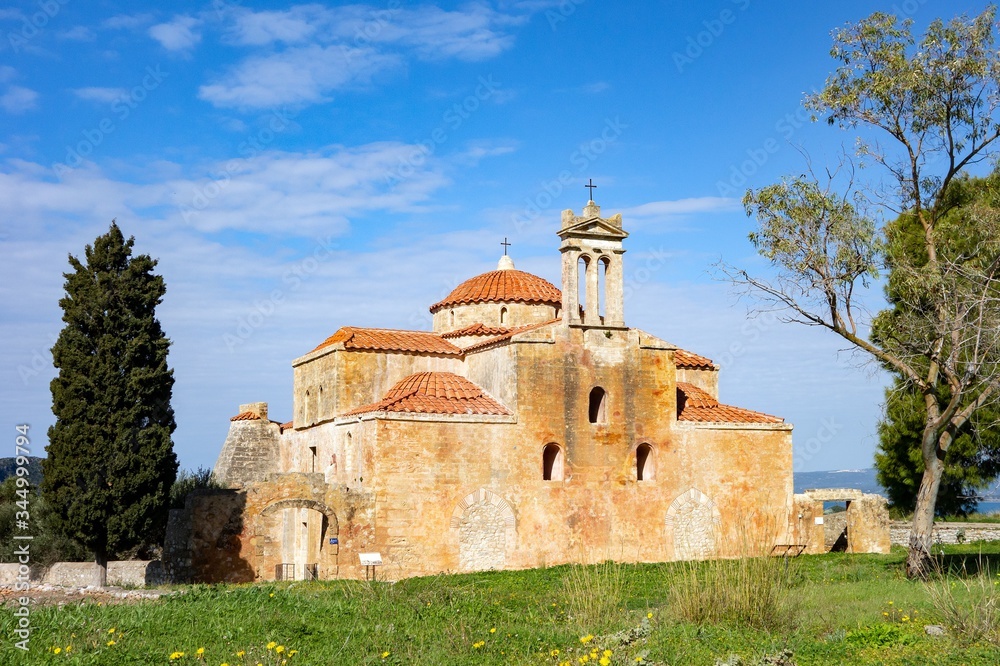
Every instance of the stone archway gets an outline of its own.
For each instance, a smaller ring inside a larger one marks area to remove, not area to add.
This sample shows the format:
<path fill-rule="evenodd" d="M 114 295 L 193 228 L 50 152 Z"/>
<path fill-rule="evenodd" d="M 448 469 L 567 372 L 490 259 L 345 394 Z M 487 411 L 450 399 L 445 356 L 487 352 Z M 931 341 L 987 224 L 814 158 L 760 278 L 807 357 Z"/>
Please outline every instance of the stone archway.
<path fill-rule="evenodd" d="M 320 502 L 305 498 L 280 500 L 269 505 L 260 512 L 256 525 L 255 538 L 261 545 L 257 552 L 261 557 L 260 576 L 265 578 L 304 580 L 337 577 L 337 564 L 339 523 L 335 513 L 331 508 Z"/>
<path fill-rule="evenodd" d="M 665 520 L 665 525 L 668 536 L 672 540 L 675 559 L 683 560 L 708 558 L 716 553 L 717 546 L 716 539 L 721 517 L 717 508 L 709 497 L 694 487 L 673 500 L 668 510 Z"/>
<path fill-rule="evenodd" d="M 516 535 L 516 520 L 511 506 L 505 499 L 486 489 L 480 489 L 463 498 L 455 508 L 451 521 L 451 527 L 458 532 L 459 552 L 459 570 L 466 571 L 500 570 L 505 567 L 508 550 L 514 546 Z"/>

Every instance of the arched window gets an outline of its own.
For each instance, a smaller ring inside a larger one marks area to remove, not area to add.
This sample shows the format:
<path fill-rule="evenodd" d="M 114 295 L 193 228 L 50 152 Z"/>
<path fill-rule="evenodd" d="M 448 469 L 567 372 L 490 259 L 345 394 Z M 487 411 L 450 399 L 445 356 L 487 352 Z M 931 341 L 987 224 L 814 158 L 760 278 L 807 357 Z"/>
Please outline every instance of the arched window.
<path fill-rule="evenodd" d="M 502 307 L 500 311 L 500 324 L 504 326 L 507 322 L 507 317 L 508 311 L 506 307 Z"/>
<path fill-rule="evenodd" d="M 561 481 L 564 477 L 564 464 L 562 451 L 558 444 L 550 443 L 543 448 L 543 480 L 548 481 Z"/>
<path fill-rule="evenodd" d="M 603 323 L 604 318 L 606 314 L 607 298 L 607 276 L 610 266 L 610 258 L 606 256 L 602 256 L 597 267 L 599 284 L 598 294 L 599 304 L 599 315 Z"/>
<path fill-rule="evenodd" d="M 636 450 L 636 478 L 638 481 L 651 480 L 655 479 L 655 469 L 652 448 L 648 443 L 641 443 Z"/>
<path fill-rule="evenodd" d="M 585 311 L 591 305 L 587 303 L 587 275 L 589 267 L 590 259 L 589 255 L 581 255 L 578 261 L 578 274 L 577 279 L 578 297 L 578 301 L 581 311 Z"/>
<path fill-rule="evenodd" d="M 606 423 L 606 406 L 607 398 L 605 390 L 600 387 L 596 387 L 590 392 L 589 409 L 589 421 L 593 424 L 601 424 Z"/>
<path fill-rule="evenodd" d="M 452 309 L 450 312 L 450 326 L 454 328 L 455 322 L 455 311 Z"/>

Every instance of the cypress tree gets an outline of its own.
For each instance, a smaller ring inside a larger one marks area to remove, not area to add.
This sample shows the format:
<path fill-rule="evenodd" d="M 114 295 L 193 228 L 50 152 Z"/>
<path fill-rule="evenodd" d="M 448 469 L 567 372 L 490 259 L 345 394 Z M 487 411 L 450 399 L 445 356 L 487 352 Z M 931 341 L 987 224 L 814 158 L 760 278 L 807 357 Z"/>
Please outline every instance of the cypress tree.
<path fill-rule="evenodd" d="M 56 422 L 48 431 L 48 456 L 43 462 L 43 495 L 53 511 L 53 528 L 94 552 L 100 573 L 99 585 L 105 585 L 107 558 L 142 543 L 162 543 L 169 509 L 170 489 L 177 475 L 177 461 L 170 438 L 176 426 L 170 403 L 174 379 L 167 363 L 169 344 L 154 313 L 166 290 L 162 277 L 152 272 L 157 262 L 146 255 L 132 256 L 134 236 L 126 240 L 114 220 L 109 230 L 85 248 L 85 263 L 70 254 L 71 272 L 65 274 L 65 295 L 60 301 L 65 325 L 51 351 L 58 376 L 50 383 Z"/>

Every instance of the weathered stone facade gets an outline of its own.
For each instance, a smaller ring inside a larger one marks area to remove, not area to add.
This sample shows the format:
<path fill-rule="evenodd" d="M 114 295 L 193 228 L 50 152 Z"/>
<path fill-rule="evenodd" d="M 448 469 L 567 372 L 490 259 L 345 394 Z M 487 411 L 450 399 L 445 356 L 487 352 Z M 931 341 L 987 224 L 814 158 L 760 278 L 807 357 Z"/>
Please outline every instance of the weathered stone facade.
<path fill-rule="evenodd" d="M 192 530 L 176 530 L 167 552 L 189 579 L 220 580 L 363 576 L 358 553 L 379 551 L 385 563 L 382 576 L 401 577 L 441 572 L 530 567 L 607 558 L 631 562 L 739 555 L 733 533 L 748 530 L 768 546 L 798 539 L 793 512 L 791 426 L 778 418 L 718 403 L 718 368 L 710 361 L 625 324 L 623 274 L 624 238 L 621 215 L 602 219 L 599 207 L 590 201 L 581 216 L 567 210 L 561 219 L 562 290 L 502 259 L 498 270 L 471 279 L 433 307 L 434 332 L 396 331 L 345 327 L 294 363 L 294 421 L 281 425 L 269 421 L 263 403 L 244 404 L 235 418 L 215 471 L 233 490 L 194 497 L 175 522 L 194 521 Z"/>

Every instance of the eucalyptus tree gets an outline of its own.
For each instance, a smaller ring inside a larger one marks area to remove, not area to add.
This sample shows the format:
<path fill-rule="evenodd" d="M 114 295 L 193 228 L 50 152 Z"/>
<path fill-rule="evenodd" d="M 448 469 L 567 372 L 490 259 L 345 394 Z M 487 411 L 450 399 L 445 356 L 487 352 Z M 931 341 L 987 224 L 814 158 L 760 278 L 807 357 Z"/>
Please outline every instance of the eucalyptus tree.
<path fill-rule="evenodd" d="M 857 160 L 879 174 L 864 188 L 854 186 L 854 178 L 817 178 L 812 171 L 747 193 L 743 205 L 759 226 L 749 237 L 758 252 L 772 263 L 773 273 L 765 276 L 726 266 L 728 277 L 756 294 L 766 306 L 781 309 L 787 319 L 829 330 L 892 371 L 921 396 L 925 410 L 919 442 L 924 471 L 917 492 L 906 565 L 908 576 L 924 576 L 929 572 L 935 505 L 947 453 L 957 434 L 977 411 L 1000 398 L 1000 211 L 988 201 L 959 207 L 952 193 L 964 172 L 992 157 L 1000 134 L 1000 60 L 995 45 L 995 6 L 977 16 L 933 21 L 919 39 L 912 34 L 912 21 L 880 12 L 835 32 L 831 55 L 839 64 L 820 91 L 806 98 L 806 107 L 832 125 L 857 132 Z M 864 286 L 884 278 L 890 307 L 873 315 L 863 302 Z M 901 217 L 919 230 L 902 239 L 887 222 Z"/>

